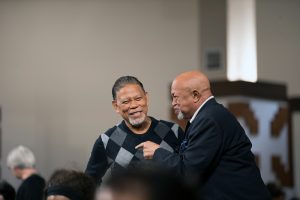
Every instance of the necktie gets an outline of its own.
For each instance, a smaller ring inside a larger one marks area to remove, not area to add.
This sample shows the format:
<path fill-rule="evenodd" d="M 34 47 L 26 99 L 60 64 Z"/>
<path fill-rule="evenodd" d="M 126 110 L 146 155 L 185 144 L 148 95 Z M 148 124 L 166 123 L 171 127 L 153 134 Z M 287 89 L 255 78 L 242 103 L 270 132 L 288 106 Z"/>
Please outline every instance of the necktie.
<path fill-rule="evenodd" d="M 190 123 L 191 122 L 187 121 L 185 129 L 185 133 L 186 133 L 190 125 Z"/>
<path fill-rule="evenodd" d="M 190 123 L 188 120 L 185 128 L 185 137 L 180 146 L 180 153 L 184 152 L 187 146 L 188 142 L 188 138 L 187 131 L 190 125 Z"/>

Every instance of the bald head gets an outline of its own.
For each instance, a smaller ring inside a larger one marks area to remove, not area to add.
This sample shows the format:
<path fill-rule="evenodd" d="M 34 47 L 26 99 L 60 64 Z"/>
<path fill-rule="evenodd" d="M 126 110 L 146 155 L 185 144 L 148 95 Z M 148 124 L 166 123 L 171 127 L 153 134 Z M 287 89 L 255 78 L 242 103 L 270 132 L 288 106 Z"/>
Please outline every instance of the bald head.
<path fill-rule="evenodd" d="M 210 83 L 207 77 L 202 73 L 198 71 L 189 71 L 181 74 L 176 77 L 172 83 L 171 94 L 173 98 L 172 105 L 174 110 L 177 115 L 178 119 L 190 119 L 198 108 L 200 106 L 212 95 L 210 88 Z"/>
<path fill-rule="evenodd" d="M 181 87 L 183 89 L 190 91 L 190 92 L 197 91 L 202 95 L 207 97 L 211 96 L 210 83 L 206 75 L 198 71 L 189 71 L 178 75 L 174 80 L 172 84 L 172 85 Z"/>

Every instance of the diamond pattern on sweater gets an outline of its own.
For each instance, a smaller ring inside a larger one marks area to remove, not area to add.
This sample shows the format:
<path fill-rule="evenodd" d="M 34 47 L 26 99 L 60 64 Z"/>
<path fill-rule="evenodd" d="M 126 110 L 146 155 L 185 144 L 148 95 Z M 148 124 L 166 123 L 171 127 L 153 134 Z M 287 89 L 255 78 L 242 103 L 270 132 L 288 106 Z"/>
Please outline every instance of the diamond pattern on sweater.
<path fill-rule="evenodd" d="M 109 137 L 105 134 L 101 134 L 101 138 L 105 148 L 107 147 L 107 144 L 109 140 Z"/>
<path fill-rule="evenodd" d="M 167 143 L 163 140 L 162 141 L 160 145 L 160 147 L 167 150 L 171 152 L 174 152 L 173 148 Z"/>
<path fill-rule="evenodd" d="M 171 129 L 174 133 L 176 137 L 177 139 L 178 137 L 178 133 L 179 125 L 178 124 L 174 124 Z"/>
<path fill-rule="evenodd" d="M 116 158 L 115 161 L 117 163 L 123 167 L 127 167 L 127 166 L 130 162 L 134 155 L 125 149 L 121 147 L 119 152 L 118 153 Z"/>
<path fill-rule="evenodd" d="M 110 137 L 110 139 L 114 141 L 117 144 L 121 146 L 122 146 L 124 142 L 127 135 L 127 133 L 126 133 L 121 129 L 118 127 L 117 128 L 112 134 Z"/>
<path fill-rule="evenodd" d="M 142 149 L 135 149 L 135 146 L 147 140 L 141 139 L 141 137 L 130 134 L 118 126 L 114 130 L 107 135 L 102 133 L 101 138 L 103 141 L 107 157 L 111 168 L 117 168 L 121 167 L 125 168 L 133 162 L 138 161 L 145 160 Z M 170 123 L 170 126 L 162 122 L 158 122 L 151 133 L 151 138 L 155 143 L 160 144 L 160 147 L 165 149 L 173 153 L 177 148 L 177 144 L 179 146 L 178 140 L 179 131 L 178 133 L 179 126 L 175 124 L 175 125 Z"/>
<path fill-rule="evenodd" d="M 158 123 L 157 126 L 154 131 L 155 131 L 157 135 L 159 135 L 162 139 L 169 133 L 170 129 L 168 126 L 162 123 Z"/>

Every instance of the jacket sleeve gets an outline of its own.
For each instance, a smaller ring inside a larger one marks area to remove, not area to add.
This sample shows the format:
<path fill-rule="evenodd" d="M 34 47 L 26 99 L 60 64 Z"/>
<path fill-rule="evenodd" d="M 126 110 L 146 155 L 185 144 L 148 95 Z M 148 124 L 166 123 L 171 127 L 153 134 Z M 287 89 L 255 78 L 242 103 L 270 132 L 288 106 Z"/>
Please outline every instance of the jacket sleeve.
<path fill-rule="evenodd" d="M 102 181 L 102 178 L 106 172 L 108 168 L 108 163 L 104 146 L 104 145 L 102 140 L 100 136 L 96 141 L 93 147 L 88 163 L 86 168 L 85 173 L 92 177 L 98 185 L 100 185 Z"/>
<path fill-rule="evenodd" d="M 176 153 L 172 153 L 160 148 L 155 151 L 153 158 L 155 160 L 170 168 L 180 175 L 185 175 L 197 173 L 201 178 L 215 166 L 220 158 L 222 146 L 222 132 L 218 125 L 214 121 L 210 119 L 205 119 L 198 123 L 191 126 L 188 133 L 188 141 L 186 149 L 182 152 Z"/>

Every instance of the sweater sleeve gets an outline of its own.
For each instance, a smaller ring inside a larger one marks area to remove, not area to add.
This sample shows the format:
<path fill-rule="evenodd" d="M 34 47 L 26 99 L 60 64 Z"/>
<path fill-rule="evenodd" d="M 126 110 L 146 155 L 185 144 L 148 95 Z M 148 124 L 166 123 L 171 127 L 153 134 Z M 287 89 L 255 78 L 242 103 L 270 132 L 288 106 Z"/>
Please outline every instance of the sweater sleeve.
<path fill-rule="evenodd" d="M 86 168 L 85 173 L 92 177 L 98 185 L 100 185 L 102 181 L 102 178 L 106 172 L 108 168 L 108 163 L 104 146 L 104 145 L 102 140 L 100 136 L 96 141 L 94 145 Z"/>

